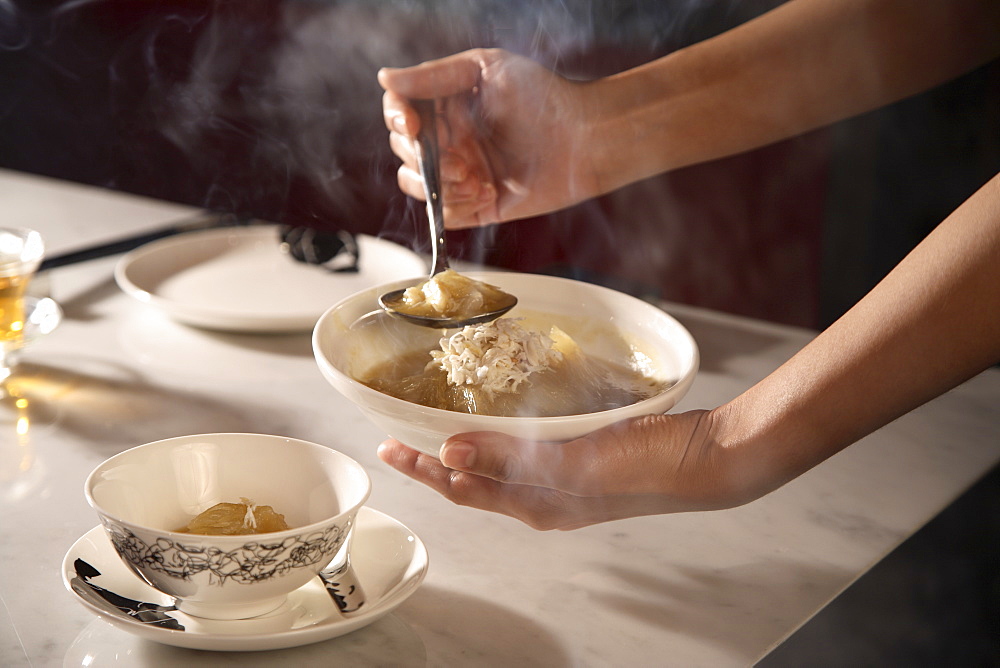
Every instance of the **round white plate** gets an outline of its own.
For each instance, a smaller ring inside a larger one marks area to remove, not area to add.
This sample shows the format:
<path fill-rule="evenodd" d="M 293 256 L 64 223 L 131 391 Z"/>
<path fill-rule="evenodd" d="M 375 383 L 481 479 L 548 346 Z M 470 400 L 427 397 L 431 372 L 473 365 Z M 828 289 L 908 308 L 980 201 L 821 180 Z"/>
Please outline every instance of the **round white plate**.
<path fill-rule="evenodd" d="M 332 272 L 324 268 L 299 262 L 280 249 L 279 225 L 253 225 L 191 232 L 149 243 L 125 255 L 118 263 L 115 272 L 116 283 L 130 296 L 161 309 L 177 320 L 187 324 L 216 330 L 268 332 L 309 331 L 327 308 L 344 298 L 364 289 L 398 279 L 424 277 L 427 272 L 426 262 L 416 253 L 397 244 L 365 235 L 358 235 L 359 272 Z"/>
<path fill-rule="evenodd" d="M 327 640 L 367 626 L 390 612 L 406 600 L 419 586 L 427 572 L 428 560 L 426 549 L 418 537 L 396 520 L 380 512 L 364 507 L 359 513 L 351 550 L 351 562 L 367 598 L 366 607 L 348 616 L 343 616 L 318 577 L 292 593 L 278 610 L 252 619 L 229 621 L 203 619 L 184 614 L 174 608 L 172 599 L 150 587 L 132 573 L 120 559 L 102 527 L 96 527 L 77 540 L 64 557 L 62 575 L 65 586 L 88 609 L 124 631 L 153 641 L 185 648 L 222 651 L 253 651 L 286 648 Z M 98 571 L 100 575 L 80 575 L 87 574 Z"/>

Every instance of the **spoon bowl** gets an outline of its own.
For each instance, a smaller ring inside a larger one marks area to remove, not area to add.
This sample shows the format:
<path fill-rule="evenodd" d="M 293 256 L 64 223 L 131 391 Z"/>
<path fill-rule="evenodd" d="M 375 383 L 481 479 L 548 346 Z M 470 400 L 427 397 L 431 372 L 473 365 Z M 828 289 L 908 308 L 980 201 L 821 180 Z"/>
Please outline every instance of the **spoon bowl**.
<path fill-rule="evenodd" d="M 413 314 L 401 309 L 397 306 L 402 301 L 406 288 L 387 292 L 379 297 L 379 304 L 383 310 L 393 316 L 424 327 L 443 329 L 456 328 L 484 323 L 493 321 L 505 314 L 517 305 L 517 298 L 507 293 L 501 296 L 507 298 L 501 303 L 492 302 L 490 310 L 465 317 L 445 317 Z"/>
<path fill-rule="evenodd" d="M 432 240 L 432 268 L 428 282 L 449 269 L 446 245 L 442 203 L 439 164 L 439 146 L 437 132 L 437 114 L 434 100 L 413 100 L 412 103 L 420 115 L 421 125 L 417 146 L 420 171 L 423 179 L 429 228 Z M 492 321 L 510 311 L 517 303 L 517 298 L 492 286 L 483 286 L 489 289 L 489 298 L 484 299 L 480 310 L 447 315 L 429 314 L 411 307 L 404 298 L 405 289 L 394 290 L 381 295 L 378 300 L 380 306 L 386 313 L 420 326 L 443 329 L 455 328 Z"/>

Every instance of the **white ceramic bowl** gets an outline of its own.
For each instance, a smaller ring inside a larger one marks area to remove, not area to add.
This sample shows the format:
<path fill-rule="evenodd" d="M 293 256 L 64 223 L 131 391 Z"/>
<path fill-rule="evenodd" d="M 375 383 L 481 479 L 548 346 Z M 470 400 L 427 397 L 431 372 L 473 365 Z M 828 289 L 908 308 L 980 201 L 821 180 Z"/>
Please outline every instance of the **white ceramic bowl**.
<path fill-rule="evenodd" d="M 418 278 L 393 283 L 360 292 L 334 305 L 320 318 L 313 332 L 314 355 L 325 378 L 390 436 L 436 458 L 443 443 L 450 435 L 475 431 L 496 431 L 519 437 L 543 441 L 569 441 L 627 417 L 664 413 L 673 407 L 690 388 L 699 367 L 698 347 L 689 332 L 671 316 L 653 305 L 620 292 L 578 281 L 540 275 L 500 272 L 469 272 L 469 276 L 497 286 L 519 297 L 518 306 L 508 314 L 539 326 L 557 325 L 575 339 L 587 354 L 619 363 L 637 365 L 658 380 L 669 382 L 669 387 L 653 397 L 628 406 L 590 414 L 539 418 L 472 415 L 422 406 L 383 394 L 359 382 L 373 367 L 403 352 L 437 349 L 443 331 L 416 326 L 378 312 L 377 296 L 388 290 L 413 284 Z"/>
<path fill-rule="evenodd" d="M 177 600 L 177 608 L 187 613 L 217 619 L 242 619 L 264 614 L 280 606 L 288 594 L 318 575 L 348 542 L 356 515 L 370 494 L 371 484 L 365 469 L 346 455 L 321 445 L 279 436 L 229 433 L 182 436 L 135 447 L 106 460 L 92 472 L 85 483 L 85 494 L 125 564 L 149 585 Z M 281 532 L 236 536 L 212 536 L 175 532 L 192 518 L 219 502 L 239 502 L 241 496 L 274 508 L 292 528 Z"/>

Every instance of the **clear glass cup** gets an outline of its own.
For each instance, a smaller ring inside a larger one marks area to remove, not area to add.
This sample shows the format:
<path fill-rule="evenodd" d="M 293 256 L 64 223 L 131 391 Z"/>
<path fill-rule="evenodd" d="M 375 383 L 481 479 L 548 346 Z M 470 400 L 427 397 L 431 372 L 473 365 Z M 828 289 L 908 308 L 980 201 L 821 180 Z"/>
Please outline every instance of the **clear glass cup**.
<path fill-rule="evenodd" d="M 28 325 L 28 313 L 26 293 L 28 285 L 38 269 L 44 254 L 44 243 L 40 234 L 35 230 L 16 228 L 0 228 L 0 384 L 12 374 L 23 346 Z"/>

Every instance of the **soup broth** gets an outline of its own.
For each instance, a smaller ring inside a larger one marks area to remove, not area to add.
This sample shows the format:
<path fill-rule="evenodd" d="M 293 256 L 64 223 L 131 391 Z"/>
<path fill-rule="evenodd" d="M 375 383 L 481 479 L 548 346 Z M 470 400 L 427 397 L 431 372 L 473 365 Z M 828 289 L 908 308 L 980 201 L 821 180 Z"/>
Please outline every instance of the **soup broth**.
<path fill-rule="evenodd" d="M 564 356 L 562 360 L 547 369 L 534 373 L 517 387 L 516 392 L 490 392 L 477 385 L 453 385 L 448 382 L 446 370 L 430 362 L 431 356 L 427 351 L 417 351 L 386 362 L 373 369 L 364 383 L 376 390 L 407 401 L 431 407 L 466 413 L 507 417 L 547 417 L 573 415 L 597 412 L 632 404 L 655 395 L 665 389 L 666 385 L 627 367 L 590 356 L 580 351 Z"/>

